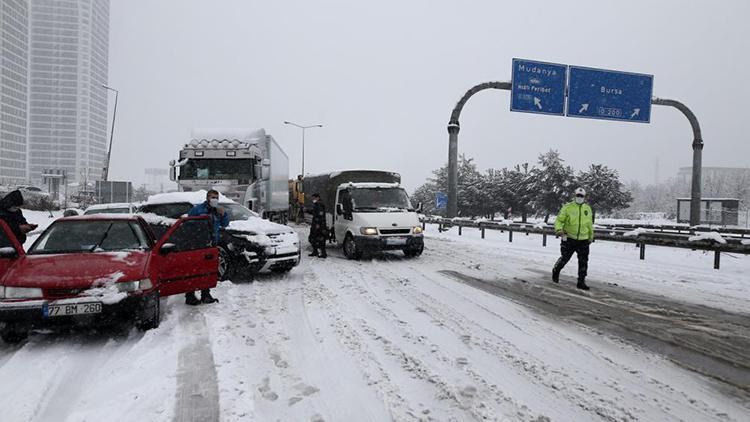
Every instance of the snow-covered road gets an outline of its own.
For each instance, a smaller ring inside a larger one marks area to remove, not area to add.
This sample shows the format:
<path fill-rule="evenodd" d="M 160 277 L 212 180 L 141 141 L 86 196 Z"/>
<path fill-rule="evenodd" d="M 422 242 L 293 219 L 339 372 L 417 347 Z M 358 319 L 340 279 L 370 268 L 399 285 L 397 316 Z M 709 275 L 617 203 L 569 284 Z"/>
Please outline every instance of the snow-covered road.
<path fill-rule="evenodd" d="M 22 346 L 0 345 L 0 405 L 4 410 L 2 420 L 154 420 L 210 420 L 245 421 L 521 420 L 528 421 L 559 420 L 746 420 L 750 407 L 746 390 L 692 372 L 656 351 L 610 333 L 606 327 L 588 324 L 571 314 L 577 307 L 543 308 L 466 281 L 505 282 L 504 288 L 542 289 L 549 282 L 542 276 L 554 262 L 557 247 L 542 248 L 538 236 L 517 236 L 512 245 L 499 235 L 481 241 L 477 232 L 442 233 L 428 227 L 426 254 L 414 260 L 395 253 L 359 262 L 345 260 L 336 248 L 327 260 L 307 258 L 288 275 L 266 275 L 253 282 L 224 282 L 215 290 L 220 304 L 188 308 L 179 297 L 170 298 L 161 327 L 143 334 L 127 327 L 97 332 L 38 333 Z M 555 291 L 561 300 L 580 305 L 592 299 L 667 304 L 666 297 L 690 307 L 710 306 L 731 312 L 740 322 L 728 345 L 741 345 L 750 335 L 740 321 L 747 313 L 749 257 L 725 258 L 720 272 L 711 269 L 711 257 L 695 252 L 653 247 L 644 262 L 630 246 L 599 242 L 592 245 L 591 296 L 580 296 L 567 277 Z M 575 274 L 574 260 L 562 274 Z"/>

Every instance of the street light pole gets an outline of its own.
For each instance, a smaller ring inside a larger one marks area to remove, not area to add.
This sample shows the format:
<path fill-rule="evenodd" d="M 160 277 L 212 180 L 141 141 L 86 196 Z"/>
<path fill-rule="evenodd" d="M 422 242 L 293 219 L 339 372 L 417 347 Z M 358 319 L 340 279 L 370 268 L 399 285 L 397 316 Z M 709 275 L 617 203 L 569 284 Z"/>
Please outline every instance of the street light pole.
<path fill-rule="evenodd" d="M 106 182 L 108 179 L 108 175 L 109 171 L 114 131 L 119 91 L 104 84 L 102 84 L 102 87 L 108 90 L 115 92 L 115 102 L 113 112 L 113 122 L 112 120 L 110 139 L 107 153 L 106 164 L 103 171 L 102 180 Z"/>
<path fill-rule="evenodd" d="M 284 121 L 284 124 L 292 125 L 301 129 L 302 129 L 302 165 L 301 174 L 304 178 L 304 169 L 305 147 L 305 133 L 306 129 L 318 127 L 322 128 L 323 126 L 322 124 L 318 124 L 305 126 L 297 124 L 293 122 L 288 121 Z"/>

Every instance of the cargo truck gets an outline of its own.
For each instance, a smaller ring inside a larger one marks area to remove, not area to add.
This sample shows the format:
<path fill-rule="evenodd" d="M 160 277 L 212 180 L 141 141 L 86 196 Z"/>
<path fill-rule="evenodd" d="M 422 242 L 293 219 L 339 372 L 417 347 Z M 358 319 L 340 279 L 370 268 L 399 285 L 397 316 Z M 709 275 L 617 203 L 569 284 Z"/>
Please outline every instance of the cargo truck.
<path fill-rule="evenodd" d="M 272 136 L 266 133 L 264 129 L 194 129 L 190 141 L 183 146 L 179 153 L 179 159 L 170 161 L 170 179 L 177 182 L 179 191 L 185 192 L 214 189 L 231 199 L 258 213 L 264 218 L 284 224 L 287 222 L 289 163 L 288 157 Z"/>
<path fill-rule="evenodd" d="M 400 177 L 398 173 L 376 170 L 348 170 L 312 176 L 304 176 L 303 189 L 305 193 L 305 208 L 308 212 L 312 209 L 311 194 L 318 193 L 326 209 L 326 219 L 331 232 L 330 240 L 341 246 L 346 257 L 350 259 L 358 259 L 365 255 L 388 250 L 402 250 L 407 257 L 415 257 L 421 255 L 424 249 L 423 232 L 417 215 L 422 205 L 413 206 L 405 190 L 400 184 Z"/>

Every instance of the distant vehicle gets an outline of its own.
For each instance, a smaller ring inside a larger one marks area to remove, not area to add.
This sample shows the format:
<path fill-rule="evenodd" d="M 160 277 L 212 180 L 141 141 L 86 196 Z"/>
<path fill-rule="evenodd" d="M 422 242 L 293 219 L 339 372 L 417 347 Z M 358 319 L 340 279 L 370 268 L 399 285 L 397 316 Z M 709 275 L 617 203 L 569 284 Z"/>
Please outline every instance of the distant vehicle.
<path fill-rule="evenodd" d="M 50 194 L 38 187 L 32 186 L 19 186 L 15 189 L 18 189 L 26 200 L 30 199 L 39 198 L 49 198 Z"/>
<path fill-rule="evenodd" d="M 223 245 L 219 249 L 220 253 L 219 276 L 221 280 L 230 278 L 234 274 L 240 273 L 250 275 L 266 270 L 277 272 L 288 272 L 301 262 L 301 246 L 298 234 L 290 227 L 263 219 L 256 213 L 220 194 L 219 204 L 229 215 L 230 223 L 228 228 L 222 232 Z M 192 192 L 180 192 L 151 195 L 138 210 L 156 233 L 166 230 L 173 220 L 187 214 L 193 206 L 205 202 L 206 190 Z"/>
<path fill-rule="evenodd" d="M 400 174 L 376 170 L 348 170 L 313 176 L 304 177 L 305 207 L 309 211 L 312 207 L 310 194 L 319 193 L 327 211 L 327 220 L 333 231 L 333 239 L 340 244 L 346 257 L 350 259 L 359 259 L 364 254 L 388 250 L 402 250 L 407 257 L 415 257 L 422 254 L 424 246 L 423 235 L 417 212 L 421 211 L 421 204 L 413 208 L 407 193 L 400 185 Z"/>
<path fill-rule="evenodd" d="M 161 316 L 161 297 L 214 287 L 217 281 L 218 251 L 211 244 L 211 225 L 207 217 L 181 218 L 157 241 L 144 219 L 134 215 L 95 215 L 64 218 L 54 221 L 38 238 L 26 254 L 5 223 L 0 221 L 0 323 L 0 338 L 9 343 L 23 341 L 31 329 L 64 324 L 107 323 L 123 319 L 132 321 L 143 330 L 158 327 Z"/>
<path fill-rule="evenodd" d="M 83 215 L 83 211 L 79 209 L 75 208 L 68 208 L 63 211 L 63 217 L 69 217 L 74 216 Z"/>
<path fill-rule="evenodd" d="M 130 214 L 135 213 L 137 209 L 137 205 L 130 203 L 109 203 L 107 204 L 100 204 L 92 205 L 85 210 L 84 215 L 101 214 Z"/>
<path fill-rule="evenodd" d="M 192 140 L 183 146 L 179 153 L 179 161 L 170 161 L 170 180 L 176 181 L 180 191 L 189 192 L 204 189 L 215 189 L 231 199 L 258 213 L 264 218 L 285 224 L 288 217 L 288 175 L 289 161 L 286 154 L 271 135 L 266 134 L 264 129 L 253 130 L 247 129 L 195 129 L 192 134 Z"/>

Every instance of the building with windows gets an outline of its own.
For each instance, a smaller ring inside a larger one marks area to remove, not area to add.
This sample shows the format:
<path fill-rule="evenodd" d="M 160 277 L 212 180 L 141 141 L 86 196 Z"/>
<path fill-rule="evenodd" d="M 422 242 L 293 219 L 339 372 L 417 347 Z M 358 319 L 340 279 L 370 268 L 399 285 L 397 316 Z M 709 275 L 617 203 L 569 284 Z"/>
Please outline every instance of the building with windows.
<path fill-rule="evenodd" d="M 34 183 L 40 183 L 44 171 L 63 170 L 67 173 L 69 181 L 89 181 L 101 179 L 107 151 L 107 90 L 101 86 L 107 83 L 108 62 L 109 14 L 109 0 L 29 0 L 29 70 L 28 139 L 28 178 Z"/>
<path fill-rule="evenodd" d="M 24 183 L 28 179 L 27 170 L 27 148 L 28 64 L 28 41 L 29 7 L 28 0 L 1 0 L 0 5 L 0 184 L 10 186 Z"/>

